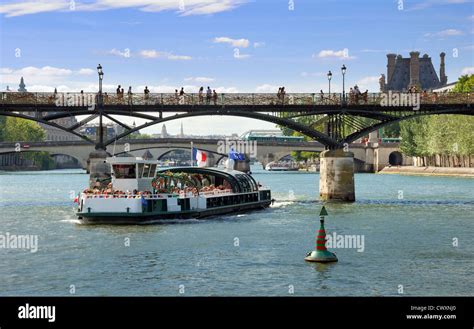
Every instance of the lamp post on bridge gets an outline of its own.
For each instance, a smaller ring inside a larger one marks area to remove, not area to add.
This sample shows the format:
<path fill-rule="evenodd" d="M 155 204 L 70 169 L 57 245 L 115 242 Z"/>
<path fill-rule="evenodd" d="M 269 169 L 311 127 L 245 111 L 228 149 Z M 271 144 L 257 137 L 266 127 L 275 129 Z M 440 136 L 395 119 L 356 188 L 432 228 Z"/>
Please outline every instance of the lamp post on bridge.
<path fill-rule="evenodd" d="M 341 68 L 341 70 L 343 78 L 343 89 L 342 93 L 343 91 L 342 100 L 342 105 L 346 105 L 346 101 L 345 88 L 345 80 L 346 66 L 343 64 Z"/>
<path fill-rule="evenodd" d="M 97 67 L 97 69 L 99 80 L 99 88 L 98 99 L 99 121 L 99 142 L 96 146 L 96 150 L 97 149 L 105 150 L 104 146 L 103 125 L 102 118 L 103 120 L 103 105 L 102 84 L 104 74 L 100 63 Z"/>
<path fill-rule="evenodd" d="M 330 70 L 327 74 L 328 81 L 329 85 L 329 99 L 331 95 L 331 85 L 332 73 Z"/>

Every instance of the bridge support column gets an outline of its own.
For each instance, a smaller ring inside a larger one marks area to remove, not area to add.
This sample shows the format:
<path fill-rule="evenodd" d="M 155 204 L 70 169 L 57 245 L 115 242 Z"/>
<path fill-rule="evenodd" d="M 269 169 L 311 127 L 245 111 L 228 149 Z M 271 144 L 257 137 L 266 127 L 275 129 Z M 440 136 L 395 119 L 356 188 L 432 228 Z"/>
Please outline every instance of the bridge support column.
<path fill-rule="evenodd" d="M 354 156 L 352 152 L 345 152 L 340 149 L 336 150 L 326 150 L 320 154 L 320 200 L 329 201 L 343 201 L 350 202 L 355 201 L 354 166 Z"/>
<path fill-rule="evenodd" d="M 99 188 L 104 188 L 110 182 L 111 174 L 111 170 L 110 165 L 106 163 L 106 158 L 108 155 L 106 151 L 102 150 L 97 150 L 90 153 L 89 158 L 89 184 L 90 188 L 98 187 Z"/>

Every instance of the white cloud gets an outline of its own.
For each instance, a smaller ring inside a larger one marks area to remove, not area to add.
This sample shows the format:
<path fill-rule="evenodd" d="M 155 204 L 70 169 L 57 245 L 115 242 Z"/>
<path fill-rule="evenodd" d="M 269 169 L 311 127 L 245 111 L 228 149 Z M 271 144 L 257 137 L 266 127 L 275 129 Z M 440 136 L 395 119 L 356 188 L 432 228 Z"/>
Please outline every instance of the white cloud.
<path fill-rule="evenodd" d="M 61 10 L 65 10 L 69 8 L 69 3 L 65 1 L 59 0 L 41 0 L 37 1 L 11 2 L 0 5 L 0 13 L 4 14 L 8 17 L 19 16 L 31 14 Z"/>
<path fill-rule="evenodd" d="M 463 35 L 464 34 L 462 31 L 455 29 L 446 29 L 441 31 L 433 33 L 427 33 L 423 36 L 428 37 L 446 37 Z"/>
<path fill-rule="evenodd" d="M 218 88 L 213 88 L 213 90 L 215 89 L 217 93 L 239 93 L 240 91 L 235 87 L 216 87 Z"/>
<path fill-rule="evenodd" d="M 154 85 L 149 85 L 147 86 L 151 93 L 174 93 L 176 89 L 180 89 L 179 88 L 175 86 L 165 85 L 160 85 L 152 86 Z M 137 92 L 140 92 L 144 90 L 145 86 L 146 85 L 140 85 L 135 88 Z"/>
<path fill-rule="evenodd" d="M 179 55 L 169 54 L 167 57 L 167 59 L 172 60 L 191 60 L 192 58 L 191 56 L 183 55 Z"/>
<path fill-rule="evenodd" d="M 264 85 L 260 85 L 255 88 L 255 92 L 260 93 L 277 93 L 280 86 L 270 85 L 272 84 L 262 84 Z"/>
<path fill-rule="evenodd" d="M 243 39 L 234 39 L 227 37 L 217 37 L 213 39 L 214 44 L 215 43 L 225 43 L 229 44 L 234 47 L 245 48 L 247 48 L 249 45 L 249 40 L 247 39 L 241 38 Z"/>
<path fill-rule="evenodd" d="M 349 52 L 348 48 L 345 48 L 341 50 L 321 50 L 317 55 L 315 54 L 312 55 L 313 58 L 327 58 L 346 59 L 352 59 L 355 57 L 349 56 Z"/>
<path fill-rule="evenodd" d="M 184 81 L 188 81 L 201 82 L 205 83 L 214 81 L 215 80 L 214 78 L 204 77 L 188 77 L 184 79 Z"/>
<path fill-rule="evenodd" d="M 10 17 L 47 12 L 60 11 L 92 11 L 107 10 L 125 8 L 136 8 L 142 11 L 149 12 L 174 11 L 183 16 L 196 15 L 206 15 L 218 13 L 231 10 L 248 1 L 245 0 L 187 0 L 183 1 L 173 0 L 163 0 L 159 1 L 155 0 L 98 0 L 92 1 L 76 0 L 73 7 L 70 1 L 62 0 L 45 0 L 18 2 L 10 1 L 7 3 L 0 5 L 0 13 L 3 13 L 6 17 Z"/>
<path fill-rule="evenodd" d="M 231 10 L 248 1 L 244 0 L 186 0 L 184 3 L 184 10 L 182 10 L 182 16 L 197 15 L 207 15 L 227 11 Z M 176 2 L 172 0 L 169 2 L 173 3 Z"/>
<path fill-rule="evenodd" d="M 73 89 L 77 91 L 83 89 L 97 90 L 97 83 L 85 83 L 81 80 L 85 77 L 95 73 L 94 70 L 87 68 L 83 68 L 76 70 L 65 68 L 61 68 L 49 66 L 39 67 L 30 66 L 17 69 L 14 69 L 6 67 L 0 68 L 0 82 L 3 84 L 7 84 L 16 90 L 21 78 L 24 77 L 25 83 L 29 91 L 40 91 L 44 86 L 46 91 L 59 85 L 68 84 Z"/>
<path fill-rule="evenodd" d="M 72 75 L 73 71 L 69 69 L 59 68 L 49 66 L 39 67 L 28 66 L 20 69 L 2 68 L 0 70 L 1 74 L 0 79 L 2 83 L 8 84 L 12 84 L 17 85 L 19 82 L 21 77 L 24 77 L 26 82 L 32 83 L 34 84 L 38 83 L 42 84 L 44 83 L 48 83 L 48 81 L 58 81 Z"/>
<path fill-rule="evenodd" d="M 469 75 L 474 74 L 474 67 L 466 67 L 462 69 L 461 74 L 464 75 Z"/>
<path fill-rule="evenodd" d="M 258 48 L 263 47 L 267 44 L 264 42 L 254 42 L 253 45 L 254 48 Z"/>
<path fill-rule="evenodd" d="M 140 56 L 144 58 L 162 58 L 172 60 L 191 60 L 192 58 L 191 56 L 177 55 L 167 52 L 160 51 L 154 50 L 141 50 L 139 53 Z"/>
<path fill-rule="evenodd" d="M 155 58 L 162 57 L 162 53 L 155 50 L 142 50 L 141 52 L 140 50 L 140 55 L 145 58 Z"/>
<path fill-rule="evenodd" d="M 123 51 L 118 50 L 114 48 L 109 51 L 108 50 L 108 54 L 117 56 L 122 57 L 128 58 L 132 55 L 130 55 L 130 50 L 128 49 L 126 49 Z"/>
<path fill-rule="evenodd" d="M 380 76 L 369 76 L 359 79 L 356 83 L 361 91 L 363 93 L 366 89 L 373 92 L 378 91 L 380 86 L 379 85 L 379 80 Z"/>
<path fill-rule="evenodd" d="M 91 75 L 95 73 L 95 72 L 97 72 L 92 69 L 86 68 L 82 68 L 76 72 L 78 73 L 76 74 L 83 75 Z"/>

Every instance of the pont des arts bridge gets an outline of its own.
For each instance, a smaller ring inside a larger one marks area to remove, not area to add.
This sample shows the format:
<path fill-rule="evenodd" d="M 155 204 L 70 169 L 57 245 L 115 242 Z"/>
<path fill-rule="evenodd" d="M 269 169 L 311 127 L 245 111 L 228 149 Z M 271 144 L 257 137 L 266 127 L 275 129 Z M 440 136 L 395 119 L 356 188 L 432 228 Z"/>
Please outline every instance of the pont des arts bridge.
<path fill-rule="evenodd" d="M 356 149 L 349 146 L 357 140 L 382 127 L 404 120 L 427 115 L 473 115 L 472 105 L 474 97 L 473 93 L 430 93 L 412 94 L 392 93 L 388 94 L 380 93 L 355 95 L 347 94 L 287 94 L 279 97 L 275 94 L 218 94 L 209 99 L 205 95 L 191 94 L 180 95 L 174 94 L 126 94 L 110 95 L 101 92 L 92 94 L 76 93 L 43 93 L 9 92 L 1 94 L 0 115 L 11 116 L 32 120 L 61 129 L 77 136 L 94 146 L 96 150 L 90 156 L 92 177 L 94 170 L 94 163 L 102 163 L 110 145 L 132 133 L 147 127 L 173 120 L 203 116 L 238 116 L 270 122 L 303 134 L 324 145 L 326 150 L 321 153 L 320 188 L 320 198 L 327 200 L 355 201 L 354 176 L 354 152 L 349 152 Z M 106 140 L 101 128 L 98 140 L 93 140 L 77 131 L 80 127 L 97 118 L 101 126 L 103 117 L 124 127 L 124 132 Z M 124 121 L 124 117 L 145 119 L 145 123 L 135 127 L 130 126 Z M 69 126 L 62 125 L 60 118 L 77 117 L 81 120 Z"/>
<path fill-rule="evenodd" d="M 219 145 L 226 142 L 225 140 L 192 138 L 157 138 L 153 139 L 142 139 L 120 140 L 108 149 L 109 155 L 122 156 L 130 154 L 137 157 L 141 156 L 148 150 L 155 159 L 159 160 L 175 150 L 185 150 L 190 152 L 190 145 L 200 150 L 207 152 L 207 166 L 214 166 L 227 157 L 226 153 L 219 153 Z M 355 172 L 376 172 L 388 165 L 411 165 L 411 158 L 403 156 L 399 151 L 399 143 L 392 143 L 380 144 L 375 142 L 359 143 L 350 143 L 349 150 L 354 154 Z M 89 170 L 89 154 L 94 151 L 94 145 L 84 141 L 48 141 L 46 142 L 22 142 L 0 143 L 0 154 L 5 154 L 19 152 L 47 152 L 51 155 L 66 155 L 77 159 L 84 169 Z M 257 142 L 254 159 L 261 163 L 263 168 L 270 162 L 279 160 L 295 151 L 318 152 L 325 151 L 325 146 L 319 142 L 283 141 L 275 141 L 273 142 Z"/>

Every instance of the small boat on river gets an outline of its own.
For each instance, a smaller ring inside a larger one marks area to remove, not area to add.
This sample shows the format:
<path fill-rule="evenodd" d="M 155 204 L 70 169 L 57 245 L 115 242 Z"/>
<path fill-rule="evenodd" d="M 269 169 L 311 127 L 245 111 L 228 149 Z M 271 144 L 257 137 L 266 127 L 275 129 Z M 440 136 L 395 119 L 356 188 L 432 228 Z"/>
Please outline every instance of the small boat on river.
<path fill-rule="evenodd" d="M 265 170 L 270 171 L 297 171 L 299 170 L 299 166 L 296 163 L 292 162 L 270 162 L 265 166 Z"/>

